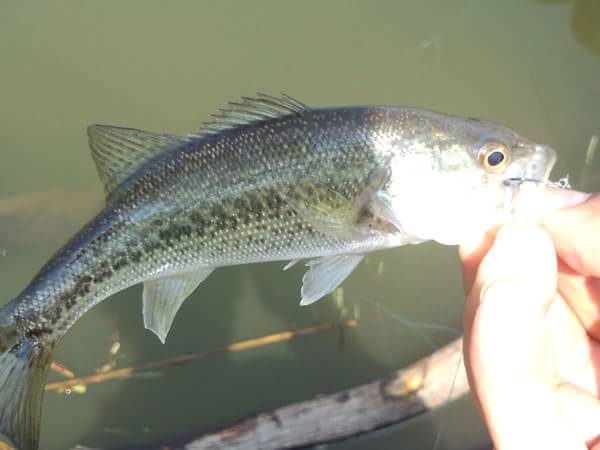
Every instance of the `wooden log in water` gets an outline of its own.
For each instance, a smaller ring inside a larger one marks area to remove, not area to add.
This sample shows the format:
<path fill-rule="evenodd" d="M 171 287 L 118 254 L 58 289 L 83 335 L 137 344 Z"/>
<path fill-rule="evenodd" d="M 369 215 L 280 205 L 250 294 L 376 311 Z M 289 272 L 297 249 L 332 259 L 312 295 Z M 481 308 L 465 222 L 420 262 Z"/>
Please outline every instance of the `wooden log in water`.
<path fill-rule="evenodd" d="M 188 450 L 250 450 L 255 449 L 268 450 L 304 447 L 340 441 L 403 422 L 436 409 L 448 402 L 463 396 L 469 389 L 462 359 L 462 339 L 459 338 L 430 355 L 407 367 L 394 372 L 383 378 L 351 389 L 282 407 L 247 418 L 236 424 L 215 432 L 184 439 L 165 440 L 159 444 L 148 444 L 134 449 L 159 449 L 184 448 Z M 121 450 L 135 450 L 130 447 Z"/>

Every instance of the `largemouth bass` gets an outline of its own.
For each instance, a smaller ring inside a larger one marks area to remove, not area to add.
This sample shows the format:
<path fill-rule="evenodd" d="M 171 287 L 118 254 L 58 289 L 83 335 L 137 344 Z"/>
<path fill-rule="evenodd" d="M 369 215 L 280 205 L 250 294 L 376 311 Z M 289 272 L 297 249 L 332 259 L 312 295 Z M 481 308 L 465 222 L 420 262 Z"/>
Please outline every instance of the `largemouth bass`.
<path fill-rule="evenodd" d="M 374 106 L 313 109 L 287 96 L 277 97 L 261 94 L 253 99 L 245 98 L 224 108 L 198 133 L 184 137 L 95 124 L 88 128 L 90 148 L 107 195 L 107 205 L 41 269 L 28 286 L 0 310 L 0 430 L 22 450 L 38 449 L 43 386 L 54 348 L 73 323 L 94 305 L 131 285 L 142 283 L 144 324 L 164 342 L 178 308 L 194 289 L 217 267 L 260 262 L 309 260 L 301 289 L 301 305 L 310 304 L 334 290 L 356 267 L 367 252 L 430 240 L 453 245 L 504 221 L 511 210 L 511 187 L 504 181 L 512 178 L 546 180 L 555 161 L 554 150 L 534 143 L 498 124 L 409 108 Z"/>

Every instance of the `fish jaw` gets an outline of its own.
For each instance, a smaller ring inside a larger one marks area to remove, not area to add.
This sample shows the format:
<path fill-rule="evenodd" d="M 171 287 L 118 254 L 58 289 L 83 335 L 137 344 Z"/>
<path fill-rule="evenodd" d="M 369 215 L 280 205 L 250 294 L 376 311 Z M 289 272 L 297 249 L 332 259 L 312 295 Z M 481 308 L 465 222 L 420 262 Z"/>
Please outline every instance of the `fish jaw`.
<path fill-rule="evenodd" d="M 557 160 L 557 152 L 550 147 L 542 144 L 537 144 L 535 147 L 535 152 L 534 157 L 530 165 L 528 165 L 525 173 L 525 177 L 530 177 L 530 178 L 542 181 L 548 181 L 551 172 Z"/>
<path fill-rule="evenodd" d="M 538 181 L 543 183 L 547 181 L 556 162 L 557 156 L 557 152 L 550 147 L 543 144 L 532 144 L 531 149 L 525 161 L 517 162 L 509 167 L 503 175 L 503 179 L 520 178 L 534 181 Z"/>
<path fill-rule="evenodd" d="M 513 217 L 532 222 L 537 221 L 539 211 L 543 204 L 543 198 L 550 174 L 556 162 L 557 154 L 555 150 L 543 144 L 538 144 L 534 146 L 534 152 L 529 163 L 519 172 L 517 172 L 513 175 L 509 173 L 509 177 L 504 182 L 506 189 L 504 208 L 507 217 Z"/>

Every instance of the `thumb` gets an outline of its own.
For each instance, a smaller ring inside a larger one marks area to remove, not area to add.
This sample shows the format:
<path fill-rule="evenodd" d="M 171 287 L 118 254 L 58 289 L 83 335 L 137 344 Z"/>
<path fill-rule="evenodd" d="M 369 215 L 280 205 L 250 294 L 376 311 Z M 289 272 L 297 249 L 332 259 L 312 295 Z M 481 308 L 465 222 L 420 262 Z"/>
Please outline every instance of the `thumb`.
<path fill-rule="evenodd" d="M 552 242 L 547 233 L 538 226 L 528 224 L 514 223 L 503 227 L 498 233 L 495 241 L 479 268 L 473 288 L 468 296 L 465 312 L 465 358 L 470 380 L 496 447 L 500 449 L 542 448 L 549 449 L 579 448 L 576 443 L 570 441 L 571 435 L 565 427 L 555 404 L 550 379 L 553 364 L 545 315 L 555 295 L 556 285 L 556 256 Z"/>
<path fill-rule="evenodd" d="M 476 339 L 477 348 L 485 347 L 486 351 L 477 356 L 484 357 L 492 352 L 509 352 L 507 372 L 513 372 L 515 365 L 520 371 L 524 369 L 520 362 L 515 361 L 512 347 L 524 352 L 523 345 L 527 342 L 537 346 L 532 340 L 540 336 L 539 326 L 543 324 L 543 316 L 554 296 L 556 285 L 556 258 L 552 241 L 547 233 L 538 226 L 519 223 L 511 223 L 500 229 L 491 248 L 479 266 L 472 289 L 468 295 L 465 307 L 465 343 L 468 349 L 472 340 Z M 531 367 L 538 367 L 537 362 L 531 361 Z M 494 358 L 501 356 L 495 353 Z M 500 346 L 496 348 L 488 346 Z"/>

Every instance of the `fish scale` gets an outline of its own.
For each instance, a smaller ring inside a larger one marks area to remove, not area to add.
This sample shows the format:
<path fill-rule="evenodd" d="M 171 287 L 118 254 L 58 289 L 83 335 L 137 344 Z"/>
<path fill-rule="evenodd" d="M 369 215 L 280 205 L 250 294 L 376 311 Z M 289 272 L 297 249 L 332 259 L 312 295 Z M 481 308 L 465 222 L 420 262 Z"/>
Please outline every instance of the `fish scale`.
<path fill-rule="evenodd" d="M 287 96 L 277 97 L 261 94 L 255 99 L 245 98 L 221 110 L 201 132 L 183 137 L 104 125 L 92 125 L 88 130 L 92 154 L 107 195 L 107 206 L 59 251 L 16 298 L 0 309 L 0 431 L 10 437 L 21 450 L 37 450 L 43 385 L 53 350 L 72 324 L 95 304 L 135 284 L 143 283 L 143 313 L 145 326 L 164 341 L 181 304 L 210 273 L 218 267 L 259 262 L 309 259 L 301 290 L 301 304 L 309 304 L 330 293 L 351 273 L 367 252 L 430 240 L 452 244 L 503 221 L 509 209 L 506 180 L 511 178 L 546 179 L 555 159 L 553 150 L 531 142 L 502 125 L 410 108 L 375 106 L 312 109 Z M 501 167 L 492 167 L 491 162 L 501 161 Z"/>
<path fill-rule="evenodd" d="M 285 198 L 296 194 L 311 204 L 325 201 L 318 183 L 314 189 L 305 183 L 298 187 L 297 166 L 303 165 L 302 171 L 320 169 L 312 176 L 333 183 L 333 189 L 350 199 L 357 195 L 369 170 L 365 160 L 372 159 L 373 150 L 359 132 L 355 144 L 362 149 L 362 156 L 338 157 L 331 160 L 325 134 L 316 133 L 313 143 L 300 133 L 294 117 L 276 126 L 265 126 L 266 131 L 238 130 L 235 136 L 211 136 L 207 143 L 203 137 L 191 139 L 175 157 L 156 161 L 152 171 L 130 181 L 127 189 L 81 233 L 90 234 L 103 223 L 112 222 L 109 228 L 96 234 L 87 253 L 78 257 L 76 265 L 71 262 L 70 284 L 65 283 L 64 268 L 58 277 L 43 278 L 44 288 L 34 287 L 37 292 L 51 291 L 56 306 L 52 308 L 41 302 L 24 302 L 17 312 L 22 316 L 34 315 L 48 318 L 57 332 L 62 332 L 111 290 L 101 287 L 105 283 L 120 290 L 144 280 L 148 273 L 156 273 L 176 261 L 179 271 L 194 269 L 198 263 L 213 267 L 254 262 L 323 256 L 323 250 L 332 253 L 354 250 L 356 243 L 342 241 L 317 231 L 288 204 Z M 243 171 L 253 174 L 228 189 L 221 189 L 224 175 Z M 330 175 L 336 168 L 349 176 L 344 179 L 339 177 L 334 185 Z M 288 142 L 286 153 L 277 147 L 283 139 Z M 293 171 L 273 171 L 272 167 L 294 167 Z M 307 159 L 305 148 L 313 148 L 313 156 Z M 114 238 L 120 228 L 126 228 L 128 232 Z M 376 246 L 378 237 L 374 236 L 373 241 L 361 244 Z M 27 322 L 27 327 L 35 329 L 35 322 Z M 258 161 L 248 157 L 258 153 Z M 317 123 L 323 120 L 317 116 L 313 119 Z M 156 208 L 156 203 L 162 203 L 164 208 Z M 202 216 L 202 222 L 191 220 Z M 292 131 L 282 137 L 284 130 Z M 178 199 L 172 206 L 170 199 Z M 233 220 L 241 225 L 232 226 Z M 258 140 L 266 135 L 266 141 Z"/>

